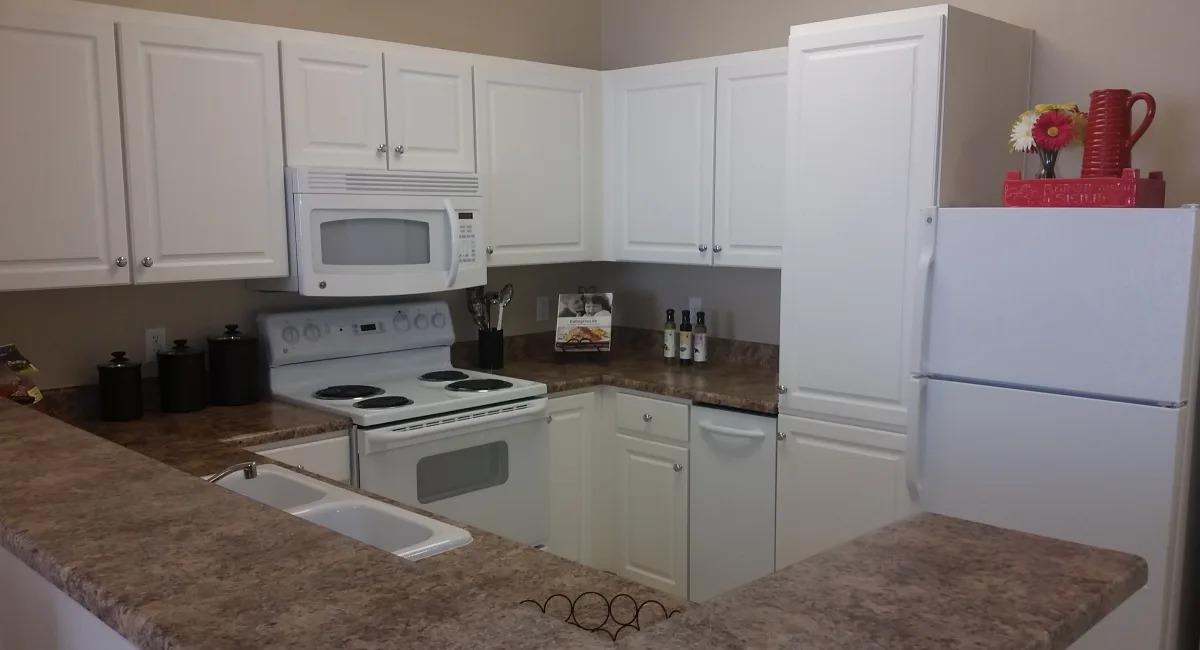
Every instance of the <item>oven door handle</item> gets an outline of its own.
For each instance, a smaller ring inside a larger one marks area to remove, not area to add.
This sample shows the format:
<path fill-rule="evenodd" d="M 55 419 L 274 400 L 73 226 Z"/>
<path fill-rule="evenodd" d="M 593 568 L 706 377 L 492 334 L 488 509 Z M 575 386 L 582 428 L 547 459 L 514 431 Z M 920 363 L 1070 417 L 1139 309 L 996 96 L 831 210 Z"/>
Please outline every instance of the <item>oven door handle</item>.
<path fill-rule="evenodd" d="M 363 438 L 359 453 L 364 454 L 384 451 L 390 448 L 425 441 L 431 436 L 439 434 L 448 437 L 461 433 L 469 433 L 476 430 L 482 425 L 506 426 L 526 422 L 543 422 L 548 405 L 548 398 L 542 397 L 525 402 L 526 406 L 518 411 L 506 410 L 469 419 L 464 419 L 452 416 L 446 417 L 439 422 L 437 415 L 422 422 L 422 426 L 401 425 L 365 431 L 361 431 Z"/>
<path fill-rule="evenodd" d="M 449 267 L 447 275 L 447 288 L 453 288 L 456 281 L 459 267 L 459 235 L 457 225 L 457 213 L 449 199 L 443 199 L 443 206 L 446 218 L 447 229 L 449 240 L 450 256 Z"/>

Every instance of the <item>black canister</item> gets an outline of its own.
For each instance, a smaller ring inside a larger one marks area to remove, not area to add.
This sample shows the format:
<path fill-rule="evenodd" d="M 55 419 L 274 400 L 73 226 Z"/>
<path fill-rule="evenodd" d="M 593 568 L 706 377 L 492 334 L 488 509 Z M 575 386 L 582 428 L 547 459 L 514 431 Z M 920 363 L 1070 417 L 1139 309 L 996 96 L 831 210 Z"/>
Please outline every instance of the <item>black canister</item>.
<path fill-rule="evenodd" d="M 209 397 L 212 405 L 239 405 L 252 403 L 258 400 L 259 392 L 259 371 L 257 338 L 243 335 L 236 324 L 226 324 L 224 334 L 208 338 L 209 374 Z"/>
<path fill-rule="evenodd" d="M 188 412 L 204 408 L 207 403 L 207 382 L 204 354 L 203 350 L 189 348 L 186 339 L 176 339 L 171 349 L 157 354 L 161 403 L 161 411 L 166 412 Z"/>
<path fill-rule="evenodd" d="M 126 421 L 140 419 L 143 415 L 141 363 L 127 359 L 125 351 L 114 351 L 109 362 L 97 365 L 99 381 L 99 405 L 101 418 L 106 421 Z"/>

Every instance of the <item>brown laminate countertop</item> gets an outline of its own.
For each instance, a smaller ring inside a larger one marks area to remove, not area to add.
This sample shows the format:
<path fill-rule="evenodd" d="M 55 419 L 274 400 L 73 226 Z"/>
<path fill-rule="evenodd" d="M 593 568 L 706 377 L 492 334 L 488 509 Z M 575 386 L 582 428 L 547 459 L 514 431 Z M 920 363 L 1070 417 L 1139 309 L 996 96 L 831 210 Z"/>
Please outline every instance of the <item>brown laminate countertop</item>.
<path fill-rule="evenodd" d="M 711 361 L 703 366 L 666 363 L 661 355 L 661 333 L 633 328 L 615 328 L 613 353 L 585 357 L 569 354 L 556 356 L 552 351 L 553 332 L 512 337 L 506 348 L 507 359 L 503 368 L 487 371 L 495 374 L 544 383 L 550 393 L 554 393 L 605 385 L 686 399 L 698 403 L 734 408 L 769 415 L 777 414 L 778 346 L 711 338 Z M 456 365 L 473 368 L 473 345 L 457 354 Z"/>
<path fill-rule="evenodd" d="M 413 564 L 194 478 L 252 455 L 238 447 L 340 429 L 344 420 L 274 402 L 170 416 L 153 413 L 136 425 L 96 423 L 75 412 L 72 419 L 139 452 L 123 448 L 34 410 L 0 402 L 0 544 L 136 644 L 148 648 L 218 648 L 264 646 L 302 648 L 481 647 L 613 647 L 606 637 L 573 628 L 518 601 L 591 590 L 663 599 L 670 608 L 682 603 L 617 577 L 474 530 L 471 545 Z M 950 648 L 1064 648 L 1146 582 L 1146 563 L 1132 556 L 927 514 L 901 521 L 677 615 L 621 637 L 620 646 L 655 647 Z"/>

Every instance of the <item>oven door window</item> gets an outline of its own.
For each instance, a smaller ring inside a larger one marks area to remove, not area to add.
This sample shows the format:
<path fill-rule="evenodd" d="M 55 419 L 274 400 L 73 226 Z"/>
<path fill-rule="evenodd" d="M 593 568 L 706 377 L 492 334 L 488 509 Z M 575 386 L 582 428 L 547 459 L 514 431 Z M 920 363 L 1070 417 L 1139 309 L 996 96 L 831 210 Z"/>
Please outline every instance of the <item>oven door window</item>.
<path fill-rule="evenodd" d="M 417 462 L 417 497 L 419 503 L 425 504 L 501 485 L 507 482 L 509 468 L 508 445 L 504 440 L 424 457 Z"/>
<path fill-rule="evenodd" d="M 431 261 L 431 225 L 429 220 L 379 217 L 362 217 L 323 221 L 319 223 L 320 235 L 319 263 L 323 266 L 394 266 L 429 265 Z"/>

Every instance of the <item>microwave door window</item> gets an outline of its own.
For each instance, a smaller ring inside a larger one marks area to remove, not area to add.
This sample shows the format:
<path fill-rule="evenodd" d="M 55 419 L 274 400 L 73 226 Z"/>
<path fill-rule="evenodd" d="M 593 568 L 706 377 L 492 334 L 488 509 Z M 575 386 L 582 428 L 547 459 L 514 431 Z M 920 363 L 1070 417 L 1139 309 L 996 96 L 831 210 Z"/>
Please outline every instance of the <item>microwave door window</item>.
<path fill-rule="evenodd" d="M 344 218 L 320 221 L 320 265 L 325 266 L 366 266 L 387 267 L 421 265 L 426 267 L 431 261 L 431 243 L 430 222 L 418 219 L 388 218 Z"/>

